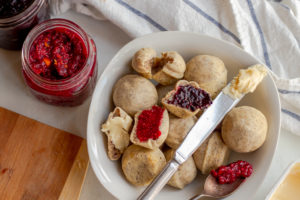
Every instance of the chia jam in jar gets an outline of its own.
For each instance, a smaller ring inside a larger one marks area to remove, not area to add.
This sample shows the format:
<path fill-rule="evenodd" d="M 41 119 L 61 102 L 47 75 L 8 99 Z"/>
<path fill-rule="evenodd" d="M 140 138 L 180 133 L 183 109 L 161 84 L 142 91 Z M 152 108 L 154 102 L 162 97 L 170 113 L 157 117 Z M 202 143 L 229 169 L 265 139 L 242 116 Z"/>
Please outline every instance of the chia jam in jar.
<path fill-rule="evenodd" d="M 30 30 L 37 24 L 50 18 L 48 0 L 0 0 L 0 48 L 3 48 L 11 50 L 20 50 L 25 39 Z"/>
<path fill-rule="evenodd" d="M 31 30 L 23 44 L 22 57 L 23 76 L 32 93 L 39 99 L 50 104 L 64 106 L 73 106 L 80 105 L 86 98 L 92 94 L 97 78 L 97 52 L 95 44 L 91 37 L 85 33 L 83 29 L 71 21 L 63 19 L 52 19 L 44 22 L 38 25 Z"/>

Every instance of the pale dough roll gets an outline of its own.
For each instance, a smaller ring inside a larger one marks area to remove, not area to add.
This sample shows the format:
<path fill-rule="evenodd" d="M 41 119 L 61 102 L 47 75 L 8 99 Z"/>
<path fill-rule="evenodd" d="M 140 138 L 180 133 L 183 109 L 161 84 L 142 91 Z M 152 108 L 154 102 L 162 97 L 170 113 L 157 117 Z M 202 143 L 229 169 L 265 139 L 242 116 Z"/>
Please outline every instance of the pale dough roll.
<path fill-rule="evenodd" d="M 120 107 L 127 113 L 132 116 L 139 111 L 146 109 L 156 104 L 158 97 L 156 89 L 154 85 L 150 81 L 145 78 L 138 75 L 134 75 L 130 74 L 132 75 L 127 75 L 118 80 L 114 87 L 113 94 L 113 101 L 116 106 Z"/>
<path fill-rule="evenodd" d="M 131 183 L 137 186 L 144 186 L 149 184 L 158 174 L 166 164 L 166 160 L 164 155 L 160 149 L 158 148 L 152 150 L 140 146 L 134 145 L 130 145 L 125 151 L 122 158 L 122 169 L 124 173 L 127 180 Z"/>
<path fill-rule="evenodd" d="M 180 165 L 178 169 L 175 173 L 171 178 L 168 183 L 168 185 L 175 187 L 179 189 L 183 189 L 186 185 L 190 183 L 196 178 L 197 174 L 197 169 L 195 165 L 194 161 L 192 157 L 189 157 L 184 163 Z M 167 162 L 172 159 L 173 153 L 174 155 L 174 150 L 170 149 L 164 153 L 166 158 Z"/>
<path fill-rule="evenodd" d="M 230 151 L 228 147 L 223 143 L 221 136 L 219 132 L 213 132 L 211 136 L 199 147 L 193 155 L 194 160 L 197 167 L 202 173 L 203 174 L 208 174 L 213 169 L 215 169 L 220 166 L 226 164 L 227 161 L 229 156 Z"/>
<path fill-rule="evenodd" d="M 244 153 L 251 152 L 256 150 L 261 147 L 266 139 L 268 126 L 267 121 L 263 113 L 256 109 L 252 107 L 248 106 L 237 107 L 232 109 L 225 117 L 222 124 L 222 137 L 225 143 L 231 149 L 237 152 Z"/>
<path fill-rule="evenodd" d="M 220 91 L 226 86 L 227 82 L 227 70 L 222 60 L 217 57 L 208 55 L 198 55 L 194 57 L 187 63 L 186 70 L 184 75 L 184 79 L 197 82 L 201 88 L 208 92 L 212 97 L 213 98 L 215 98 Z"/>
<path fill-rule="evenodd" d="M 185 137 L 190 130 L 194 125 L 196 123 L 197 119 L 195 116 L 186 118 L 180 118 L 173 116 L 175 115 L 170 115 L 169 126 L 169 132 L 166 141 L 165 141 L 167 145 L 173 149 L 177 149 L 182 142 Z"/>

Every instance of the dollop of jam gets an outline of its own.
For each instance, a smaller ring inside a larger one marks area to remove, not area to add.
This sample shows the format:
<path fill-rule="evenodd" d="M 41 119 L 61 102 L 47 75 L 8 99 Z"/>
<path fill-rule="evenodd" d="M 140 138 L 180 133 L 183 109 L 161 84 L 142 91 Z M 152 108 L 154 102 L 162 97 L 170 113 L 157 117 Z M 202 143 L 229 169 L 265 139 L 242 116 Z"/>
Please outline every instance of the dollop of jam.
<path fill-rule="evenodd" d="M 240 160 L 239 161 L 231 163 L 226 166 L 221 166 L 215 170 L 213 170 L 211 171 L 211 175 L 216 178 L 216 181 L 220 184 L 228 184 L 232 183 L 239 178 L 240 178 L 244 179 L 248 177 L 252 174 L 253 170 L 252 166 L 248 162 Z"/>
<path fill-rule="evenodd" d="M 155 140 L 159 138 L 161 134 L 161 132 L 159 129 L 163 115 L 165 109 L 158 106 L 153 106 L 151 109 L 147 110 L 143 110 L 139 116 L 138 117 L 138 121 L 136 133 L 138 139 L 142 142 L 144 142 L 150 139 L 151 139 Z"/>
<path fill-rule="evenodd" d="M 7 18 L 12 17 L 21 13 L 22 12 L 32 4 L 34 0 L 0 0 L 0 18 Z"/>
<path fill-rule="evenodd" d="M 199 108 L 201 110 L 206 108 L 213 103 L 212 102 L 210 95 L 205 91 L 199 88 L 196 88 L 190 85 L 186 85 L 184 86 L 179 86 L 176 91 L 176 92 L 172 98 L 168 100 L 168 103 L 188 109 L 193 112 Z"/>
<path fill-rule="evenodd" d="M 30 55 L 29 59 L 32 70 L 37 74 L 45 78 L 53 80 L 58 80 L 63 79 L 74 76 L 83 66 L 87 58 L 87 50 L 81 37 L 76 33 L 66 29 L 62 28 L 56 28 L 44 32 L 37 37 L 33 43 L 30 49 Z"/>

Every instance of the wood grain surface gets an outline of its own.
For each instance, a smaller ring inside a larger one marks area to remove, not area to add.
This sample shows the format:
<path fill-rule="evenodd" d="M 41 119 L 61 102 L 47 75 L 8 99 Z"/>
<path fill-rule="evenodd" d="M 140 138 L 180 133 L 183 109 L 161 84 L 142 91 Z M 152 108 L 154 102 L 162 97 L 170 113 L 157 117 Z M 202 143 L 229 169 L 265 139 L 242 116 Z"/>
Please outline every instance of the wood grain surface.
<path fill-rule="evenodd" d="M 58 129 L 54 128 L 5 109 L 0 108 L 0 200 L 52 200 L 61 199 L 66 200 L 71 199 L 73 200 L 78 199 L 88 166 L 88 157 L 86 147 L 86 141 L 79 137 Z"/>

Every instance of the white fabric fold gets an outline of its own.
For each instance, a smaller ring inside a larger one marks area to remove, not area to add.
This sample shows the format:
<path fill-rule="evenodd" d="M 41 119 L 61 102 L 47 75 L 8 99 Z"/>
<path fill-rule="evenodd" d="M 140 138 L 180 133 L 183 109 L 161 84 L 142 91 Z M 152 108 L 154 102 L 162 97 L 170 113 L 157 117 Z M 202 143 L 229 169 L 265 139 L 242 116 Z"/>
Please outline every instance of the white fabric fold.
<path fill-rule="evenodd" d="M 258 58 L 271 69 L 280 95 L 282 110 L 282 127 L 292 133 L 300 135 L 300 1 L 296 0 L 230 0 L 226 1 L 214 0 L 206 1 L 208 0 L 135 0 L 51 0 L 51 8 L 53 15 L 61 13 L 71 9 L 93 17 L 100 20 L 106 19 L 117 25 L 128 34 L 133 37 L 137 37 L 146 34 L 159 31 L 174 30 L 191 31 L 205 34 L 231 42 Z"/>

